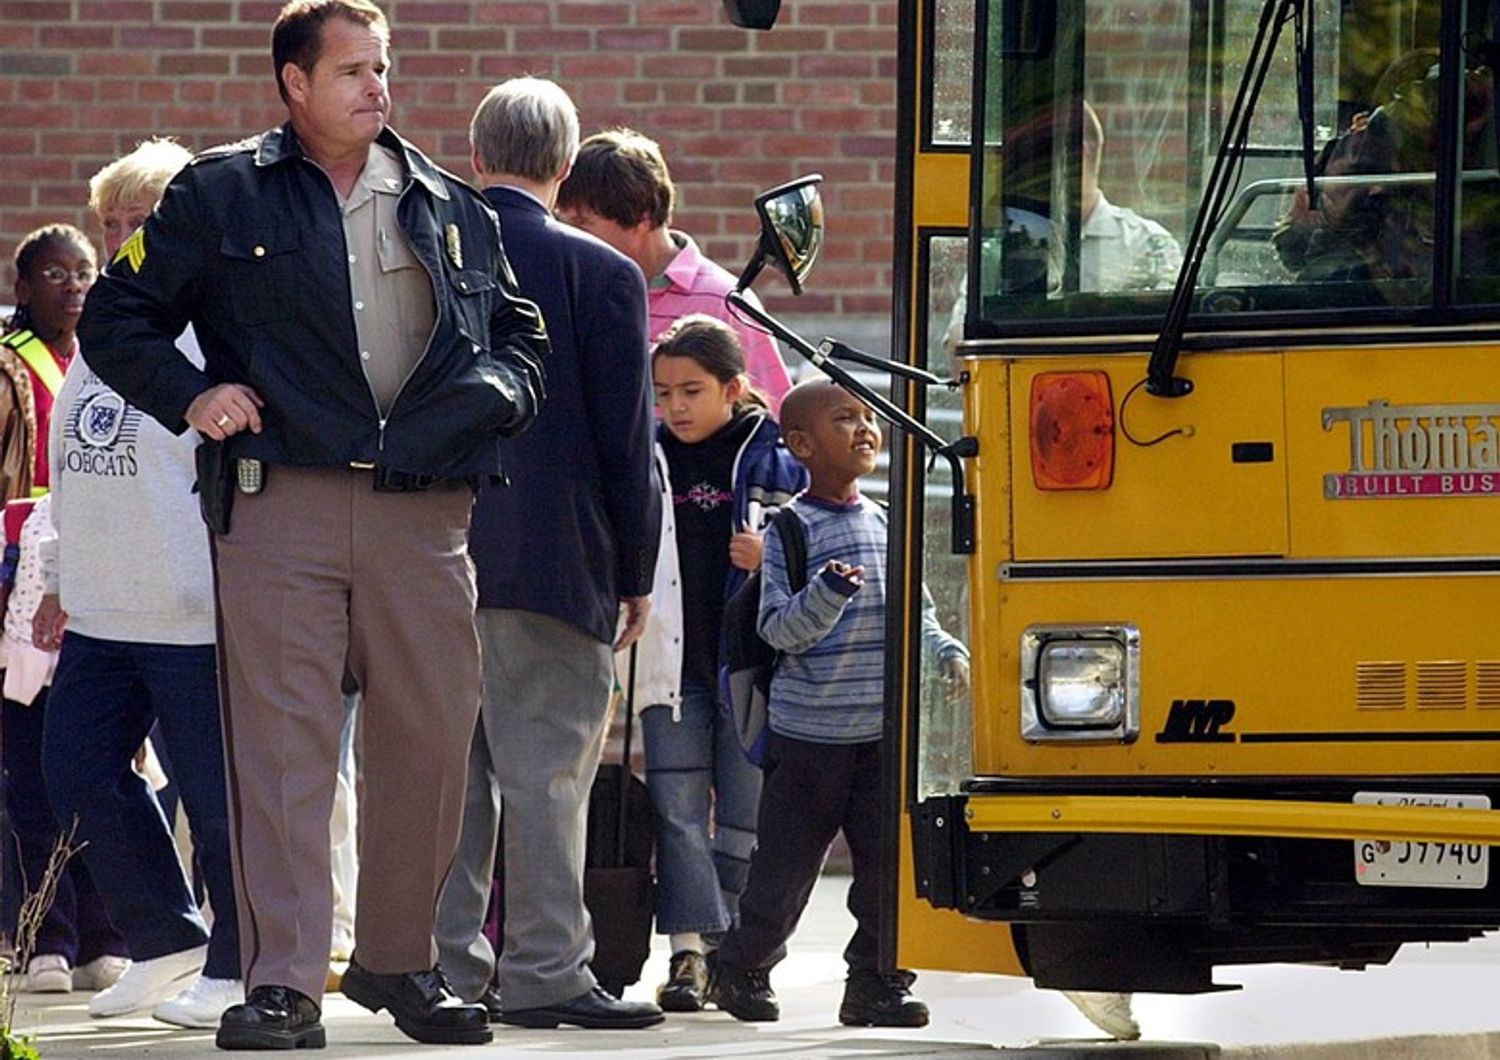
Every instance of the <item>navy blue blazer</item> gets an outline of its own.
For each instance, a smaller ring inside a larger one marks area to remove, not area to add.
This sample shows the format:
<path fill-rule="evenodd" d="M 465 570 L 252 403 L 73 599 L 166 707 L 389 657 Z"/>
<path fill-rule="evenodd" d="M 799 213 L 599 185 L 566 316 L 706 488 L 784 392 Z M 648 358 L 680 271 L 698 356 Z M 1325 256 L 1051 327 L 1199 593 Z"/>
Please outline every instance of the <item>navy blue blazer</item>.
<path fill-rule="evenodd" d="M 512 188 L 494 187 L 483 194 L 500 216 L 502 240 L 521 292 L 541 309 L 552 348 L 546 362 L 548 399 L 529 431 L 503 443 L 502 458 L 509 485 L 483 485 L 476 501 L 469 545 L 477 570 L 480 607 L 527 610 L 556 617 L 607 643 L 614 639 L 620 597 L 646 595 L 652 588 L 662 516 L 652 453 L 654 421 L 645 282 L 637 265 L 598 239 L 553 219 L 537 199 Z"/>

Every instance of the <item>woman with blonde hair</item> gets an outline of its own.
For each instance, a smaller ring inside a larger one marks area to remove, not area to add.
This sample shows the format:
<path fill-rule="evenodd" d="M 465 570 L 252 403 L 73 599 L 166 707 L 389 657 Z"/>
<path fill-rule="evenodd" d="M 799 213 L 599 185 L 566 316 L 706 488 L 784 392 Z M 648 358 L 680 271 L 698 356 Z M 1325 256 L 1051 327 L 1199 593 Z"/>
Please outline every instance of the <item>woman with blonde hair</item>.
<path fill-rule="evenodd" d="M 148 1009 L 165 1022 L 192 1027 L 216 1027 L 222 1010 L 243 1000 L 216 664 L 214 595 L 207 534 L 194 498 L 196 431 L 175 435 L 127 403 L 92 371 L 87 348 L 73 364 L 58 396 L 50 445 L 56 539 L 42 554 L 47 593 L 32 622 L 36 647 L 60 649 L 43 742 L 43 765 L 49 797 L 61 820 L 76 819 L 83 852 L 114 921 L 128 940 L 133 962 L 119 981 L 90 999 L 89 1014 L 102 1018 Z M 155 138 L 102 169 L 90 182 L 91 201 L 110 259 L 150 254 L 134 235 L 191 155 L 174 141 Z M 155 724 L 170 759 L 214 915 L 211 932 L 193 897 L 167 822 L 147 782 L 132 769 L 132 759 Z M 178 340 L 185 356 L 202 365 L 191 331 Z"/>

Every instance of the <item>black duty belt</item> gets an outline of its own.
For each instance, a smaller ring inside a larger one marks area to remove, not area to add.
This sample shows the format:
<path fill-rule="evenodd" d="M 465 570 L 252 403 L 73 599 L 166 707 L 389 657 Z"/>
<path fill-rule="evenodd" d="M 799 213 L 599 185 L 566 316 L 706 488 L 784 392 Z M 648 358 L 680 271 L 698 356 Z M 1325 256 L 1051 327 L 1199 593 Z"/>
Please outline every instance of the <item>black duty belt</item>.
<path fill-rule="evenodd" d="M 367 462 L 352 462 L 348 465 L 351 470 L 372 473 L 372 488 L 377 492 L 405 493 L 426 491 L 454 480 L 433 475 L 404 472 Z M 260 492 L 270 469 L 262 461 L 251 458 L 238 458 L 235 462 L 235 478 L 237 487 L 241 493 L 253 494 Z"/>
<path fill-rule="evenodd" d="M 351 462 L 350 467 L 356 470 L 371 471 L 373 478 L 373 489 L 377 492 L 396 492 L 401 493 L 426 491 L 448 480 L 433 475 L 404 472 L 383 466 L 359 462 Z"/>

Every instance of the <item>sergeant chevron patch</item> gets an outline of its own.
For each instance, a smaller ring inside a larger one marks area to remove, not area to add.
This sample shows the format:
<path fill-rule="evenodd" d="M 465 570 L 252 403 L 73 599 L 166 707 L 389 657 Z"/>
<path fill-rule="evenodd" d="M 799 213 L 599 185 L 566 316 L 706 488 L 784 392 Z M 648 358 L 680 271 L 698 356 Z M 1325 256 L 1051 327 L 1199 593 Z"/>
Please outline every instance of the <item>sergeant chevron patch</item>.
<path fill-rule="evenodd" d="M 139 273 L 146 257 L 146 252 L 143 228 L 137 228 L 132 234 L 121 246 L 113 258 L 113 263 L 117 264 L 124 260 L 128 261 L 133 271 Z"/>

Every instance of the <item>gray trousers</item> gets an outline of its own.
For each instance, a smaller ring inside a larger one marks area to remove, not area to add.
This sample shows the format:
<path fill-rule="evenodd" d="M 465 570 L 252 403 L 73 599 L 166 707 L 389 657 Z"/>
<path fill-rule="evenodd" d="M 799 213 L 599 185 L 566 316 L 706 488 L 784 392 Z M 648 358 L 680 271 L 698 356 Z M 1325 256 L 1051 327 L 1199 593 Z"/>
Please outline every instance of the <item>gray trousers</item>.
<path fill-rule="evenodd" d="M 466 753 L 478 707 L 481 668 L 473 615 L 476 588 L 466 540 L 473 492 L 463 483 L 419 493 L 374 493 L 369 472 L 278 466 L 269 469 L 263 493 L 237 497 L 230 534 L 215 538 L 223 715 L 243 972 L 247 990 L 264 985 L 290 986 L 320 1002 L 327 976 L 333 911 L 329 830 L 345 713 L 341 687 L 346 665 L 363 691 L 360 741 L 362 751 L 356 960 L 373 973 L 405 973 L 432 967 L 432 918 L 460 831 Z"/>
<path fill-rule="evenodd" d="M 570 999 L 591 990 L 596 982 L 588 966 L 594 951 L 592 927 L 582 896 L 588 798 L 603 746 L 613 674 L 611 649 L 576 627 L 540 613 L 482 608 L 478 613 L 483 673 L 482 715 L 470 750 L 468 787 L 459 850 L 439 905 L 436 926 L 439 960 L 457 992 L 468 1000 L 479 997 L 496 966 L 495 955 L 481 931 L 488 901 L 500 818 L 504 817 L 503 875 L 506 899 L 503 951 L 497 969 L 502 1002 L 507 1009 L 534 1008 Z"/>

